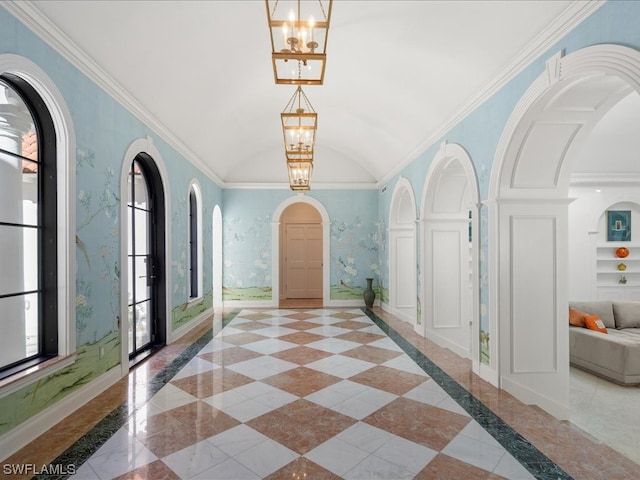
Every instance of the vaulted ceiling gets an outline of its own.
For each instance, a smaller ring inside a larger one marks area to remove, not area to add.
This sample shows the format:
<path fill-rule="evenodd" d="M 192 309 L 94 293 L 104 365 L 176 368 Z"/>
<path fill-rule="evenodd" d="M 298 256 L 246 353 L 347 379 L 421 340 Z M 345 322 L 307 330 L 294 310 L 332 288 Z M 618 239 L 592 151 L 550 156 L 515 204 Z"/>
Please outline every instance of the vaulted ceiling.
<path fill-rule="evenodd" d="M 589 12 L 584 1 L 358 1 L 334 0 L 328 44 L 325 84 L 303 88 L 318 115 L 318 131 L 312 184 L 377 185 L 395 174 L 442 134 L 444 130 L 544 50 Z M 109 91 L 221 185 L 254 184 L 287 184 L 279 116 L 296 87 L 274 84 L 265 3 L 261 1 L 67 1 L 45 0 L 15 3 L 10 9 L 30 18 L 33 24 L 50 33 L 48 38 Z"/>

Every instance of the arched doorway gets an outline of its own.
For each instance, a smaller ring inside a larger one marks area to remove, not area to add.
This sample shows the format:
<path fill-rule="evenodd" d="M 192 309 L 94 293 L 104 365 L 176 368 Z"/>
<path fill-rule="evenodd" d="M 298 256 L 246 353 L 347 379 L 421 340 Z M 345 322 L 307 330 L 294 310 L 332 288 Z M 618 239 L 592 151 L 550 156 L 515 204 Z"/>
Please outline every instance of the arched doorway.
<path fill-rule="evenodd" d="M 323 262 L 322 235 L 322 223 L 320 214 L 314 207 L 306 203 L 296 203 L 287 207 L 280 216 L 280 273 L 280 300 L 299 299 L 322 299 Z"/>
<path fill-rule="evenodd" d="M 478 263 L 479 237 L 478 233 L 479 195 L 477 179 L 474 167 L 466 151 L 458 144 L 443 144 L 430 167 L 423 192 L 421 204 L 421 269 L 424 278 L 423 291 L 424 302 L 422 307 L 424 330 L 420 333 L 442 346 L 450 349 L 465 358 L 472 357 L 474 372 L 479 370 L 479 296 Z"/>
<path fill-rule="evenodd" d="M 325 305 L 330 304 L 330 285 L 330 267 L 329 263 L 330 253 L 329 228 L 330 224 L 328 212 L 322 203 L 312 197 L 304 195 L 297 195 L 288 198 L 281 203 L 276 209 L 273 216 L 272 231 L 272 283 L 273 287 L 272 298 L 272 305 L 278 306 L 281 298 L 284 298 L 284 291 L 283 282 L 288 281 L 283 277 L 284 257 L 283 250 L 284 246 L 283 215 L 288 207 L 302 204 L 302 209 L 309 213 L 313 211 L 310 223 L 320 227 L 322 256 L 321 267 L 322 272 L 321 289 L 322 293 L 320 297 Z M 303 219 L 304 211 L 300 211 Z M 318 224 L 318 215 L 320 220 Z"/>
<path fill-rule="evenodd" d="M 167 238 L 166 231 L 166 192 L 162 165 L 159 153 L 149 138 L 132 142 L 125 156 L 121 178 L 121 198 L 127 200 L 121 202 L 121 304 L 122 374 L 127 374 L 131 361 L 135 363 L 166 343 L 170 335 L 170 317 L 166 293 L 169 282 Z"/>
<path fill-rule="evenodd" d="M 600 45 L 582 49 L 565 57 L 559 53 L 547 62 L 547 71 L 536 80 L 518 103 L 505 127 L 496 152 L 489 190 L 490 264 L 492 332 L 499 333 L 497 369 L 501 386 L 525 402 L 538 405 L 560 419 L 569 418 L 568 292 L 568 188 L 576 151 L 602 116 L 614 105 L 633 90 L 640 91 L 640 54 L 633 49 L 615 45 Z"/>
<path fill-rule="evenodd" d="M 416 252 L 416 222 L 417 218 L 415 198 L 411 184 L 406 178 L 400 178 L 396 184 L 391 201 L 389 225 L 389 305 L 391 313 L 417 328 L 419 318 L 417 314 L 417 275 Z"/>

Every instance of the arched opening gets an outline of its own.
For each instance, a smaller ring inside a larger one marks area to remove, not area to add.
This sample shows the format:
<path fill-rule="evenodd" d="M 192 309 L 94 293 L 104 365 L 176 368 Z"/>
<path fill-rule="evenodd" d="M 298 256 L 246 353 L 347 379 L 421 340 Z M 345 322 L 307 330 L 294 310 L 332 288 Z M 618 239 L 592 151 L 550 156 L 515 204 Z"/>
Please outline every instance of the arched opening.
<path fill-rule="evenodd" d="M 565 57 L 559 54 L 547 61 L 547 71 L 537 79 L 523 96 L 508 121 L 498 146 L 492 172 L 489 196 L 490 264 L 492 333 L 498 332 L 497 365 L 500 385 L 526 403 L 537 404 L 558 418 L 567 419 L 569 414 L 568 286 L 570 282 L 568 267 L 568 237 L 569 185 L 582 147 L 599 121 L 614 105 L 634 91 L 640 91 L 640 55 L 634 49 L 612 45 L 600 45 L 583 49 Z"/>
<path fill-rule="evenodd" d="M 316 299 L 320 299 L 322 304 L 330 304 L 329 297 L 330 289 L 329 285 L 330 275 L 328 258 L 330 254 L 329 229 L 330 223 L 328 213 L 323 204 L 314 198 L 304 195 L 296 195 L 285 200 L 277 207 L 273 215 L 272 234 L 272 276 L 273 282 L 272 305 L 279 305 L 281 299 L 286 298 L 284 283 L 290 280 L 284 276 L 288 274 L 283 271 L 285 266 L 285 252 L 286 244 L 284 228 L 284 224 L 287 218 L 300 218 L 300 223 L 312 225 L 314 230 L 312 234 L 315 238 L 312 242 L 317 250 L 319 242 L 322 254 L 320 262 L 321 276 L 321 295 L 314 293 Z M 311 269 L 317 269 L 317 258 L 307 263 Z M 312 289 L 317 292 L 318 288 L 315 284 Z M 320 234 L 322 239 L 316 237 Z M 292 210 L 288 208 L 295 206 Z"/>
<path fill-rule="evenodd" d="M 421 204 L 421 269 L 424 279 L 422 290 L 424 301 L 422 307 L 424 329 L 421 334 L 466 358 L 472 358 L 474 371 L 478 371 L 480 362 L 479 326 L 478 234 L 479 194 L 476 173 L 470 158 L 463 148 L 455 144 L 443 144 L 431 165 L 424 187 Z"/>
<path fill-rule="evenodd" d="M 391 202 L 389 225 L 389 292 L 390 312 L 399 318 L 410 323 L 417 329 L 418 323 L 421 319 L 417 314 L 417 275 L 416 252 L 416 222 L 417 218 L 415 198 L 411 184 L 406 178 L 400 178 L 395 186 Z"/>
<path fill-rule="evenodd" d="M 213 306 L 215 311 L 223 308 L 222 284 L 223 270 L 223 235 L 222 214 L 219 206 L 215 205 L 213 212 L 213 217 L 212 221 L 213 229 L 212 239 L 213 243 L 213 255 L 212 260 L 213 264 L 212 268 L 213 276 L 212 282 L 213 296 Z"/>

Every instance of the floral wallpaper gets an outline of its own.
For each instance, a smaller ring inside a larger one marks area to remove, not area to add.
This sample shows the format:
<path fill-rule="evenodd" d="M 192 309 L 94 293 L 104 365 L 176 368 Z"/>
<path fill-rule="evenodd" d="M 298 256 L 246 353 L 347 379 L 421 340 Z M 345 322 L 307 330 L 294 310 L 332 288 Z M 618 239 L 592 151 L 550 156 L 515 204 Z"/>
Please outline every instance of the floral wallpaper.
<path fill-rule="evenodd" d="M 273 215 L 280 204 L 291 197 L 292 193 L 286 190 L 238 190 L 225 191 L 225 210 L 223 215 L 224 249 L 223 299 L 238 301 L 272 301 L 272 243 Z M 362 293 L 366 286 L 366 278 L 371 277 L 377 278 L 380 272 L 378 251 L 384 238 L 376 224 L 376 209 L 371 207 L 375 202 L 376 190 L 349 191 L 333 190 L 317 190 L 306 194 L 318 200 L 326 210 L 330 220 L 329 232 L 330 240 L 330 299 L 335 300 L 362 300 Z"/>
<path fill-rule="evenodd" d="M 75 239 L 77 250 L 76 305 L 77 345 L 94 342 L 117 329 L 120 312 L 120 277 L 119 254 L 120 243 L 119 216 L 120 201 L 119 196 L 119 181 L 114 180 L 114 171 L 112 167 L 97 168 L 95 164 L 102 165 L 106 164 L 100 158 L 96 163 L 96 154 L 90 149 L 78 148 L 76 154 L 76 176 L 79 187 L 77 195 L 76 219 L 77 223 Z M 108 295 L 94 295 L 94 289 L 101 291 L 109 291 Z M 96 312 L 100 312 L 102 319 L 97 322 L 93 319 Z M 109 314 L 108 319 L 104 317 L 105 312 Z M 102 233 L 95 235 L 96 229 Z"/>
<path fill-rule="evenodd" d="M 223 217 L 223 226 L 225 243 L 223 266 L 223 300 L 270 300 L 272 296 L 272 281 L 271 274 L 272 270 L 271 247 L 272 221 L 270 215 L 266 214 L 248 219 L 242 216 Z"/>

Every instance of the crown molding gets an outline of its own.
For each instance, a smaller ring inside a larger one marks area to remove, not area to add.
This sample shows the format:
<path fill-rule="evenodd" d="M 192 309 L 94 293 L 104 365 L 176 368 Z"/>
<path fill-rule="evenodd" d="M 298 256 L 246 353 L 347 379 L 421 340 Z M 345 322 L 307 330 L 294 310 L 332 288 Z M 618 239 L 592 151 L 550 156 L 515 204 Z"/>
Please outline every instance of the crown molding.
<path fill-rule="evenodd" d="M 225 188 L 225 183 L 217 174 L 150 112 L 143 107 L 141 103 L 95 62 L 74 42 L 54 24 L 29 0 L 4 0 L 0 4 L 9 12 L 56 51 L 132 114 L 150 128 L 172 147 L 219 186 Z"/>
<path fill-rule="evenodd" d="M 314 182 L 312 184 L 311 191 L 316 190 L 373 190 L 378 188 L 376 183 L 328 183 Z M 227 189 L 250 189 L 254 190 L 269 189 L 289 190 L 290 188 L 289 183 L 274 183 L 226 182 L 224 188 Z"/>
<path fill-rule="evenodd" d="M 463 102 L 459 110 L 441 127 L 421 143 L 406 157 L 378 181 L 378 186 L 382 186 L 402 171 L 422 153 L 440 139 L 448 132 L 503 87 L 531 63 L 547 51 L 563 37 L 606 3 L 606 0 L 590 0 L 586 2 L 580 0 L 576 0 L 557 17 L 496 75 L 476 93 Z"/>
<path fill-rule="evenodd" d="M 636 172 L 620 173 L 605 172 L 601 173 L 575 173 L 571 175 L 569 186 L 574 187 L 584 187 L 611 186 L 625 186 L 632 185 L 636 186 L 640 185 L 640 173 Z"/>

